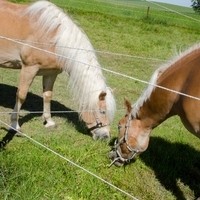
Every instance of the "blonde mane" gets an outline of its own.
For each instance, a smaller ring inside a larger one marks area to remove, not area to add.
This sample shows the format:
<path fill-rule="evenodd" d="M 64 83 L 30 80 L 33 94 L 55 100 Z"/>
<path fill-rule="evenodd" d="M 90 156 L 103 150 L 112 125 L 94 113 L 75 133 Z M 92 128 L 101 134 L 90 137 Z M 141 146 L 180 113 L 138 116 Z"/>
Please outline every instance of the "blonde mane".
<path fill-rule="evenodd" d="M 92 45 L 89 40 L 85 33 L 60 9 L 51 3 L 47 1 L 40 1 L 31 5 L 27 10 L 25 14 L 30 16 L 34 25 L 39 28 L 41 33 L 50 33 L 55 32 L 54 36 L 52 37 L 52 41 L 47 41 L 55 45 L 55 53 L 59 55 L 57 58 L 59 64 L 61 68 L 65 73 L 69 75 L 69 86 L 72 92 L 73 97 L 76 102 L 78 102 L 78 107 L 79 111 L 93 110 L 97 108 L 97 104 L 99 99 L 99 94 L 103 91 L 107 93 L 106 98 L 107 107 L 108 111 L 108 117 L 112 120 L 114 115 L 115 107 L 115 102 L 112 94 L 110 88 L 108 88 L 105 82 L 100 65 L 98 61 Z M 37 21 L 34 20 L 37 15 Z"/>
<path fill-rule="evenodd" d="M 132 105 L 133 109 L 132 110 L 132 114 L 135 118 L 136 117 L 139 110 L 143 105 L 150 97 L 151 94 L 156 87 L 158 78 L 159 78 L 161 74 L 162 74 L 168 69 L 175 63 L 180 60 L 184 57 L 188 55 L 192 52 L 200 49 L 200 44 L 195 44 L 190 48 L 176 56 L 166 63 L 160 66 L 153 74 L 149 82 L 149 83 L 148 87 L 144 90 L 142 94 L 136 102 L 136 103 Z"/>

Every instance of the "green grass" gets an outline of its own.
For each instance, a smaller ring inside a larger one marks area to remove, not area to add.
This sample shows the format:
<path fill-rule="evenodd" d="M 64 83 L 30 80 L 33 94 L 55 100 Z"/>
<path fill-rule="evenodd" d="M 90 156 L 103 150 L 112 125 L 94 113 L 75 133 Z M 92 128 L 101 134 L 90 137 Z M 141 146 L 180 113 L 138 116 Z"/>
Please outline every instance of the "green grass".
<path fill-rule="evenodd" d="M 49 147 L 62 155 L 139 199 L 146 200 L 157 200 L 194 199 L 200 192 L 199 176 L 200 140 L 185 130 L 178 117 L 172 118 L 163 123 L 152 132 L 150 143 L 146 152 L 139 156 L 137 160 L 124 168 L 106 167 L 110 162 L 107 157 L 110 147 L 108 142 L 94 141 L 89 137 L 83 124 L 78 122 L 77 113 L 53 114 L 58 127 L 50 130 L 44 129 L 40 114 L 21 113 L 20 121 L 22 125 L 22 131 L 34 139 Z M 169 59 L 178 52 L 200 41 L 200 27 L 198 22 L 165 10 L 157 6 L 144 1 L 134 0 L 130 1 L 98 0 L 67 1 L 53 0 L 56 4 L 62 7 L 82 28 L 87 33 L 96 50 L 105 51 L 142 57 L 144 59 L 139 58 L 97 53 L 103 67 L 144 80 L 148 81 L 152 73 L 160 64 Z M 130 199 L 130 198 L 92 176 L 25 138 L 15 137 L 7 147 L 5 151 L 0 152 L 0 199 L 5 200 L 80 200 L 96 199 L 113 200 Z M 133 102 L 139 97 L 146 85 L 139 82 L 123 78 L 103 71 L 108 83 L 114 89 L 117 105 L 117 110 L 112 129 L 112 138 L 117 137 L 117 124 L 119 120 L 125 113 L 123 102 L 125 96 Z M 10 97 L 15 94 L 19 71 L 0 69 L 0 89 L 1 93 L 0 104 L 0 112 L 11 112 L 15 99 Z M 52 106 L 52 110 L 61 110 L 75 109 L 76 105 L 67 89 L 67 77 L 62 73 L 56 81 Z M 41 77 L 37 77 L 30 89 L 30 92 L 22 111 L 42 110 L 42 97 Z M 195 14 L 192 9 L 168 5 L 166 6 L 200 21 L 200 16 Z M 9 124 L 10 114 L 2 114 L 0 119 Z M 6 134 L 7 127 L 1 124 L 0 138 Z M 150 13 L 147 17 L 147 9 L 150 5 Z M 156 58 L 161 59 L 156 61 L 146 58 Z"/>

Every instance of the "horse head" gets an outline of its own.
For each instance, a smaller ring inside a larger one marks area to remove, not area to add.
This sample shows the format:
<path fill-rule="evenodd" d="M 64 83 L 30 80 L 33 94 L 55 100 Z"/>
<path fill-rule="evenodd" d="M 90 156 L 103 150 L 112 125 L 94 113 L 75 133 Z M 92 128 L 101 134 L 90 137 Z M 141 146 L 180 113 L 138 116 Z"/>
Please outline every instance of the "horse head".
<path fill-rule="evenodd" d="M 81 117 L 84 122 L 85 122 L 87 127 L 92 135 L 94 140 L 101 139 L 106 139 L 110 137 L 110 122 L 107 111 L 106 97 L 107 93 L 102 91 L 99 95 L 98 98 L 98 102 L 96 106 L 96 109 L 90 111 L 84 112 L 82 112 Z"/>
<path fill-rule="evenodd" d="M 129 101 L 125 100 L 125 105 L 127 109 L 127 112 L 125 116 L 119 121 L 118 127 L 119 133 L 118 137 L 115 141 L 114 147 L 112 149 L 109 154 L 109 157 L 112 161 L 111 165 L 114 164 L 117 166 L 121 166 L 126 163 L 128 163 L 137 155 L 141 153 L 147 149 L 149 142 L 149 136 L 151 129 L 145 126 L 145 121 L 141 120 L 138 116 L 133 116 L 132 113 L 132 109 L 131 105 Z"/>

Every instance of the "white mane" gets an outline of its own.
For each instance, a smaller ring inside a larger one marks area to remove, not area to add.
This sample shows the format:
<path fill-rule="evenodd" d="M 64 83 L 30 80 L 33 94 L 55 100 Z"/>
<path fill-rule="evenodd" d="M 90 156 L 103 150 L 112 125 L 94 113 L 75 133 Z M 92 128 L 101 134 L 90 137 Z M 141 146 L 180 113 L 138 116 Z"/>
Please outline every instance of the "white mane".
<path fill-rule="evenodd" d="M 148 99 L 153 91 L 156 87 L 155 85 L 157 85 L 157 81 L 161 74 L 171 67 L 172 65 L 187 55 L 196 50 L 199 50 L 200 48 L 200 44 L 195 44 L 195 45 L 188 49 L 182 53 L 180 53 L 171 60 L 163 65 L 160 66 L 153 74 L 149 82 L 149 83 L 148 87 L 144 90 L 142 94 L 136 102 L 136 103 L 132 105 L 133 109 L 132 110 L 132 114 L 135 118 L 136 117 L 138 112 L 140 108 Z"/>
<path fill-rule="evenodd" d="M 115 102 L 112 94 L 110 90 L 106 85 L 102 72 L 93 48 L 88 38 L 84 32 L 73 22 L 69 16 L 68 16 L 53 4 L 49 2 L 45 1 L 40 1 L 33 4 L 28 8 L 26 13 L 34 19 L 36 15 L 39 18 L 36 23 L 36 25 L 44 33 L 52 32 L 52 30 L 56 30 L 56 34 L 52 40 L 47 42 L 54 42 L 56 48 L 55 53 L 63 56 L 57 57 L 63 71 L 69 75 L 69 85 L 73 95 L 75 101 L 78 102 L 79 110 L 83 111 L 86 110 L 93 110 L 97 108 L 97 105 L 99 94 L 103 91 L 107 93 L 106 98 L 107 107 L 108 111 L 108 117 L 112 120 L 114 114 L 115 108 Z"/>

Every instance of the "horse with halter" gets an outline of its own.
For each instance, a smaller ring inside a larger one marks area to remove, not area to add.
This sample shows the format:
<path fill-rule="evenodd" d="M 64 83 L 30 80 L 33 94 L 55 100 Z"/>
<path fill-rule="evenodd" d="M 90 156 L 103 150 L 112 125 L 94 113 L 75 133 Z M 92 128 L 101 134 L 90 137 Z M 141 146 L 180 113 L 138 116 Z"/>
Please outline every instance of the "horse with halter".
<path fill-rule="evenodd" d="M 54 83 L 58 74 L 64 71 L 69 78 L 69 84 L 74 100 L 77 104 L 80 112 L 80 118 L 85 122 L 87 127 L 92 134 L 94 139 L 100 139 L 109 137 L 110 131 L 109 126 L 113 119 L 115 110 L 115 101 L 111 90 L 107 85 L 92 45 L 85 33 L 73 22 L 71 18 L 67 15 L 59 8 L 53 4 L 47 1 L 39 1 L 29 5 L 15 4 L 4 0 L 0 0 L 0 67 L 15 69 L 20 69 L 20 76 L 14 109 L 11 115 L 11 129 L 17 130 L 21 129 L 18 122 L 20 109 L 26 98 L 28 90 L 36 75 L 43 76 L 43 117 L 46 122 L 46 127 L 54 126 L 56 124 L 51 117 L 51 113 L 50 102 L 52 98 L 52 92 Z"/>
<path fill-rule="evenodd" d="M 186 129 L 198 137 L 200 137 L 200 89 L 199 85 L 200 75 L 200 43 L 190 48 L 180 55 L 168 63 L 162 66 L 155 71 L 147 88 L 133 106 L 126 99 L 125 103 L 127 110 L 126 114 L 119 122 L 118 128 L 119 130 L 119 135 L 112 150 L 109 155 L 113 165 L 120 166 L 128 162 L 137 155 L 145 151 L 149 144 L 150 134 L 153 129 L 170 117 L 175 115 L 179 116 Z"/>

